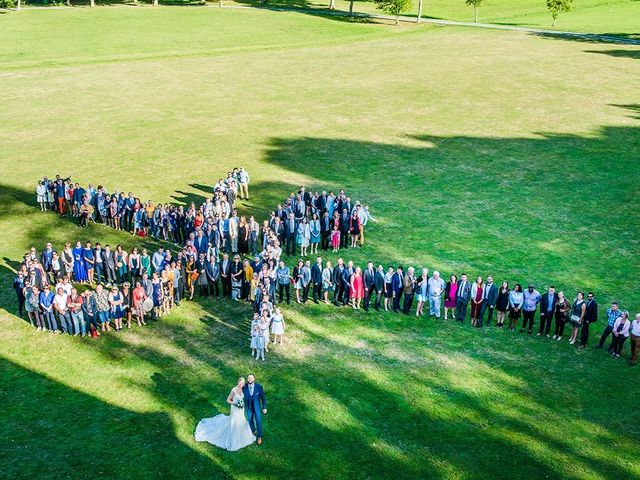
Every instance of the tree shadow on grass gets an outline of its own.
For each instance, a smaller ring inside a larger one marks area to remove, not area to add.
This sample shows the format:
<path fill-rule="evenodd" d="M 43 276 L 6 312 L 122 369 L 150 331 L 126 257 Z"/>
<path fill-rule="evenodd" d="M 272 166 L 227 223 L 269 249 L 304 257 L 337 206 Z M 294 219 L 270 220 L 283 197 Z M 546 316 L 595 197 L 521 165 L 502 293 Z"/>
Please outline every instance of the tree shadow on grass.
<path fill-rule="evenodd" d="M 609 432 L 608 418 L 599 437 L 589 430 L 568 435 L 547 428 L 544 422 L 537 424 L 536 418 L 568 422 L 558 410 L 556 390 L 546 392 L 544 397 L 531 397 L 531 389 L 526 378 L 505 372 L 502 365 L 488 366 L 483 359 L 466 356 L 468 352 L 458 352 L 460 361 L 469 364 L 490 388 L 467 387 L 457 379 L 457 368 L 434 371 L 433 367 L 441 367 L 446 348 L 430 347 L 415 352 L 406 360 L 393 359 L 379 352 L 364 356 L 362 348 L 332 341 L 330 328 L 313 331 L 296 321 L 289 327 L 298 330 L 312 350 L 301 359 L 274 349 L 266 365 L 248 360 L 247 334 L 236 327 L 245 326 L 247 317 L 238 318 L 236 304 L 229 311 L 225 304 L 205 322 L 210 327 L 204 333 L 190 324 L 168 318 L 154 325 L 156 339 L 148 345 L 128 341 L 129 335 L 115 336 L 88 344 L 109 362 L 116 363 L 132 357 L 153 366 L 152 385 L 133 383 L 133 387 L 147 389 L 158 401 L 193 425 L 202 417 L 226 411 L 225 396 L 237 376 L 254 371 L 266 388 L 271 410 L 266 419 L 266 442 L 263 448 L 250 447 L 231 456 L 212 447 L 212 455 L 238 476 L 260 472 L 267 477 L 274 474 L 304 479 L 311 468 L 315 478 L 408 478 L 417 475 L 439 478 L 470 474 L 477 478 L 573 477 L 563 466 L 569 458 L 585 474 L 628 476 L 634 472 L 609 460 L 587 455 L 573 439 L 587 436 L 597 444 L 608 444 L 620 433 Z M 573 408 L 579 411 L 587 406 L 581 398 L 573 398 Z M 613 399 L 617 406 L 629 401 L 631 392 L 625 391 L 623 398 Z M 633 448 L 633 441 L 623 441 L 626 453 Z M 497 398 L 506 403 L 500 409 L 495 403 Z M 584 419 L 585 426 L 598 419 Z M 442 408 L 433 408 L 436 402 L 443 402 Z M 369 377 L 366 373 L 374 371 L 377 377 Z M 304 466 L 296 461 L 304 457 Z M 224 322 L 214 321 L 221 316 Z"/>
<path fill-rule="evenodd" d="M 0 458 L 7 478 L 176 478 L 181 477 L 232 478 L 230 475 L 193 448 L 176 437 L 171 419 L 165 413 L 148 413 L 131 411 L 86 394 L 5 359 L 0 359 L 0 400 L 2 412 L 0 416 Z"/>
<path fill-rule="evenodd" d="M 640 49 L 635 50 L 629 49 L 617 49 L 615 50 L 585 50 L 586 53 L 591 53 L 607 55 L 619 58 L 623 58 L 640 59 Z"/>

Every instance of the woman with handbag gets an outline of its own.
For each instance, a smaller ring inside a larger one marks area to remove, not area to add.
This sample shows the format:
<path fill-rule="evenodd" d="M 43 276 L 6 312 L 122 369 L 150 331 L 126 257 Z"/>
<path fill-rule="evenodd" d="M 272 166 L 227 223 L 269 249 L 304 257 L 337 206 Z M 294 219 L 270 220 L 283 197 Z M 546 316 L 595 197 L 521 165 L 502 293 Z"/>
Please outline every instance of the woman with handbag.
<path fill-rule="evenodd" d="M 632 323 L 629 320 L 629 312 L 625 310 L 616 320 L 613 327 L 613 335 L 610 348 L 612 357 L 619 358 L 624 344 L 629 335 L 629 331 Z"/>
<path fill-rule="evenodd" d="M 572 326 L 572 334 L 570 339 L 569 344 L 573 345 L 576 341 L 579 328 L 582 324 L 582 322 L 586 309 L 586 305 L 584 301 L 584 296 L 583 292 L 579 291 L 572 305 L 571 313 L 570 322 Z"/>

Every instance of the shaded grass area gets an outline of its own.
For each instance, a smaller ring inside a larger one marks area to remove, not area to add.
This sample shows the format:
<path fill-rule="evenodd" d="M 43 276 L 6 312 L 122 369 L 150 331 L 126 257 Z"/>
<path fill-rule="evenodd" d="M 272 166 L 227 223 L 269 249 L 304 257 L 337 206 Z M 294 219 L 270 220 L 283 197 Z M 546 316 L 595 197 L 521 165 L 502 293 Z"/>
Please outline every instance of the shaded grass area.
<path fill-rule="evenodd" d="M 240 202 L 241 213 L 261 217 L 298 185 L 347 191 L 371 205 L 374 216 L 365 248 L 341 254 L 362 264 L 366 259 L 493 276 L 545 286 L 551 281 L 571 294 L 577 288 L 593 288 L 601 305 L 615 298 L 632 311 L 639 310 L 633 282 L 638 265 L 639 96 L 635 49 L 462 29 L 388 29 L 271 12 L 247 12 L 262 21 L 220 26 L 236 15 L 223 10 L 163 9 L 155 16 L 132 16 L 117 46 L 94 19 L 115 22 L 111 8 L 88 13 L 65 9 L 48 27 L 51 11 L 31 12 L 21 39 L 38 38 L 67 21 L 77 38 L 96 38 L 72 45 L 51 64 L 51 47 L 23 41 L 25 49 L 2 50 L 1 89 L 12 92 L 0 110 L 0 224 L 0 356 L 0 460 L 7 478 L 461 478 L 633 478 L 640 475 L 637 459 L 640 434 L 632 410 L 639 393 L 637 371 L 594 350 L 576 351 L 563 342 L 388 314 L 371 315 L 326 307 L 285 308 L 289 341 L 287 349 L 275 348 L 264 365 L 249 360 L 247 307 L 227 302 L 186 302 L 169 317 L 149 327 L 101 337 L 95 341 L 39 335 L 13 314 L 12 270 L 27 247 L 82 239 L 155 248 L 154 244 L 97 225 L 81 231 L 69 221 L 36 211 L 34 181 L 43 174 L 72 173 L 79 182 L 101 183 L 159 201 L 198 202 L 230 167 L 243 165 L 252 173 L 251 202 Z M 264 445 L 231 454 L 192 441 L 197 420 L 225 411 L 225 396 L 237 376 L 253 371 L 265 386 L 270 403 Z M 233 30 L 234 52 L 175 57 L 165 51 L 195 51 L 216 27 Z M 151 54 L 141 62 L 112 60 L 139 52 Z M 312 46 L 291 48 L 304 29 Z M 254 49 L 270 35 L 271 49 Z M 173 17 L 176 30 L 159 33 Z M 158 34 L 150 40 L 137 32 Z"/>

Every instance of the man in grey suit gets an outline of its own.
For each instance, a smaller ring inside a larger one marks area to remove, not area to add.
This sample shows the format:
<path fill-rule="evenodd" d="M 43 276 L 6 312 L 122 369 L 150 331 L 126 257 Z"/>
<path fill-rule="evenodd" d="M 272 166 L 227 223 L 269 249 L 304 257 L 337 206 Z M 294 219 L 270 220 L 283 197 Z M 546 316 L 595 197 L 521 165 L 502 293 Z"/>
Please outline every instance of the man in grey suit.
<path fill-rule="evenodd" d="M 111 250 L 110 245 L 107 244 L 102 254 L 103 261 L 103 265 L 105 276 L 107 280 L 107 284 L 113 284 L 116 282 L 115 263 L 115 254 Z"/>
<path fill-rule="evenodd" d="M 307 260 L 301 269 L 301 279 L 303 290 L 303 298 L 301 302 L 306 303 L 308 299 L 308 295 L 311 281 L 311 267 L 310 262 L 311 261 Z"/>
<path fill-rule="evenodd" d="M 460 280 L 458 282 L 458 287 L 456 297 L 456 320 L 463 323 L 466 315 L 471 293 L 471 285 L 468 280 L 467 275 L 463 273 Z"/>

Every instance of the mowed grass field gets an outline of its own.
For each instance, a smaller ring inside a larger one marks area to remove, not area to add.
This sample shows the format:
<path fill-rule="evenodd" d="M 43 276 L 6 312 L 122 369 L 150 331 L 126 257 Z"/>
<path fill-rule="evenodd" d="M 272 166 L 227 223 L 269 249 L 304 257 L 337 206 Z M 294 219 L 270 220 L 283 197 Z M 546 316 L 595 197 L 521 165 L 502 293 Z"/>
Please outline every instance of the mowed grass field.
<path fill-rule="evenodd" d="M 261 219 L 277 202 L 300 185 L 335 190 L 342 187 L 369 205 L 375 218 L 364 249 L 343 251 L 344 259 L 408 265 L 524 283 L 531 281 L 541 290 L 552 283 L 572 296 L 577 289 L 595 290 L 602 318 L 593 328 L 591 345 L 604 326 L 604 308 L 614 299 L 633 313 L 640 311 L 637 293 L 640 154 L 640 48 L 562 40 L 517 33 L 471 29 L 353 23 L 293 13 L 183 8 L 138 9 L 122 8 L 34 10 L 0 16 L 0 169 L 0 357 L 0 458 L 2 478 L 231 478 L 235 479 L 522 478 L 608 479 L 640 477 L 637 408 L 640 369 L 627 366 L 628 351 L 617 361 L 592 347 L 584 351 L 547 339 L 426 319 L 313 306 L 285 308 L 289 343 L 270 352 L 266 363 L 255 364 L 248 355 L 249 308 L 232 302 L 186 301 L 158 324 L 92 340 L 39 334 L 17 317 L 11 279 L 22 254 L 32 245 L 89 239 L 129 247 L 143 243 L 96 224 L 81 231 L 70 221 L 38 212 L 34 191 L 37 178 L 58 173 L 163 202 L 201 201 L 218 178 L 235 165 L 246 167 L 252 175 L 252 199 L 238 208 Z M 264 445 L 230 453 L 192 441 L 198 419 L 226 411 L 225 397 L 237 376 L 253 371 L 265 388 L 269 402 Z"/>

